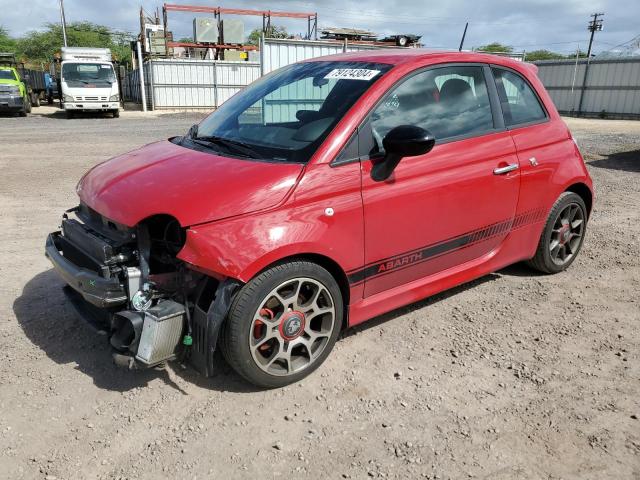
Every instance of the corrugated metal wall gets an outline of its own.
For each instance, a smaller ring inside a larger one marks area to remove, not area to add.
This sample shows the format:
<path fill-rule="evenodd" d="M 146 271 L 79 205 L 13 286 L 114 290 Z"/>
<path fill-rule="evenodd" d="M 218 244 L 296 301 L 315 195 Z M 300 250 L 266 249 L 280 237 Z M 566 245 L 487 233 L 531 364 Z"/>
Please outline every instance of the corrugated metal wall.
<path fill-rule="evenodd" d="M 244 87 L 260 77 L 260 64 L 253 62 L 233 62 L 187 59 L 155 59 L 144 64 L 145 78 L 145 87 L 147 95 L 147 104 L 150 109 L 194 108 L 216 108 Z M 138 69 L 128 73 L 123 82 L 124 99 L 141 102 Z"/>
<path fill-rule="evenodd" d="M 347 43 L 332 41 L 317 41 L 282 39 L 265 39 L 261 44 L 261 66 L 263 75 L 289 64 L 308 59 L 322 56 L 354 51 L 373 50 L 389 47 L 383 47 L 371 45 L 364 45 Z"/>
<path fill-rule="evenodd" d="M 564 114 L 580 114 L 586 116 L 602 116 L 620 118 L 640 118 L 640 58 L 624 58 L 622 59 L 592 60 L 587 68 L 587 60 L 571 61 L 551 61 L 535 62 L 539 69 L 538 75 L 548 91 L 558 110 Z M 586 72 L 585 88 L 582 87 Z M 580 99 L 582 95 L 582 105 L 580 109 Z"/>
<path fill-rule="evenodd" d="M 306 59 L 345 52 L 385 48 L 371 45 L 345 44 L 341 42 L 279 39 L 267 39 L 263 41 L 261 52 L 261 63 L 251 62 L 236 62 L 188 59 L 154 59 L 143 64 L 148 109 L 190 109 L 201 108 L 210 109 L 218 107 L 241 89 L 265 74 L 289 64 Z M 303 108 L 313 109 L 318 107 L 329 88 L 316 89 L 310 84 L 305 87 L 298 84 L 295 88 L 301 89 L 299 99 L 304 106 L 278 103 L 277 93 L 265 104 L 265 114 L 267 118 L 289 118 L 291 113 Z M 123 95 L 127 101 L 141 102 L 138 70 L 133 70 L 123 80 Z M 290 102 L 296 98 L 289 96 Z"/>

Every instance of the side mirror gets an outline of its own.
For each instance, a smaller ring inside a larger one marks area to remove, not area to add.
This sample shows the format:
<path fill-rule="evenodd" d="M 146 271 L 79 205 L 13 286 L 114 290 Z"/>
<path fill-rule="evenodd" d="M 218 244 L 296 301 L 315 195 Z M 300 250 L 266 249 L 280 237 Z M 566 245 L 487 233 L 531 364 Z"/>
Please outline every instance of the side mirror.
<path fill-rule="evenodd" d="M 395 168 L 403 157 L 422 155 L 427 153 L 433 148 L 436 139 L 429 131 L 420 127 L 411 125 L 401 125 L 390 130 L 382 141 L 385 152 L 385 157 L 378 163 L 373 166 L 371 173 L 373 181 L 383 181 L 389 178 Z"/>

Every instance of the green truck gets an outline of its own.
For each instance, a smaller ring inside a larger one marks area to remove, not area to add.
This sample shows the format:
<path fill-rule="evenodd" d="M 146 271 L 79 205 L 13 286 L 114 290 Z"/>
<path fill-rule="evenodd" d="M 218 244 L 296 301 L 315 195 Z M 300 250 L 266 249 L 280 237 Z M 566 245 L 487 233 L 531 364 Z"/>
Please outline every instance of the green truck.
<path fill-rule="evenodd" d="M 0 113 L 6 112 L 13 113 L 17 113 L 21 116 L 26 116 L 31 110 L 31 94 L 28 82 L 29 78 L 23 78 L 20 74 L 13 54 L 0 54 Z"/>

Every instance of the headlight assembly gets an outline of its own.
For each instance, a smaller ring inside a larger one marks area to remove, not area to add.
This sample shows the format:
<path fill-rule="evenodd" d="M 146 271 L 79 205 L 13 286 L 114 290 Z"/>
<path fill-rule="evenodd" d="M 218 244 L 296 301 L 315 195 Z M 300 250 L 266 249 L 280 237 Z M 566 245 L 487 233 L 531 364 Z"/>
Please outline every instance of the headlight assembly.
<path fill-rule="evenodd" d="M 63 96 L 63 101 L 66 102 L 73 102 L 74 100 L 74 98 L 72 96 L 65 94 Z"/>
<path fill-rule="evenodd" d="M 109 101 L 116 102 L 114 101 L 119 101 L 120 99 L 119 95 L 118 94 L 110 96 Z"/>

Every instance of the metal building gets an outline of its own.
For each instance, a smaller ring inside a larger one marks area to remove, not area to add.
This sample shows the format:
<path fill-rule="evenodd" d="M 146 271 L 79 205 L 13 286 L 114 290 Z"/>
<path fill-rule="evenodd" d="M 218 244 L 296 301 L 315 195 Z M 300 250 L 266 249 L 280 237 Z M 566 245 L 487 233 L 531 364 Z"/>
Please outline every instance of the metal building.
<path fill-rule="evenodd" d="M 609 118 L 640 118 L 640 57 L 612 58 L 600 60 L 596 58 L 589 62 L 585 59 L 577 60 L 543 61 L 535 62 L 539 69 L 538 74 L 560 113 L 568 115 Z"/>

